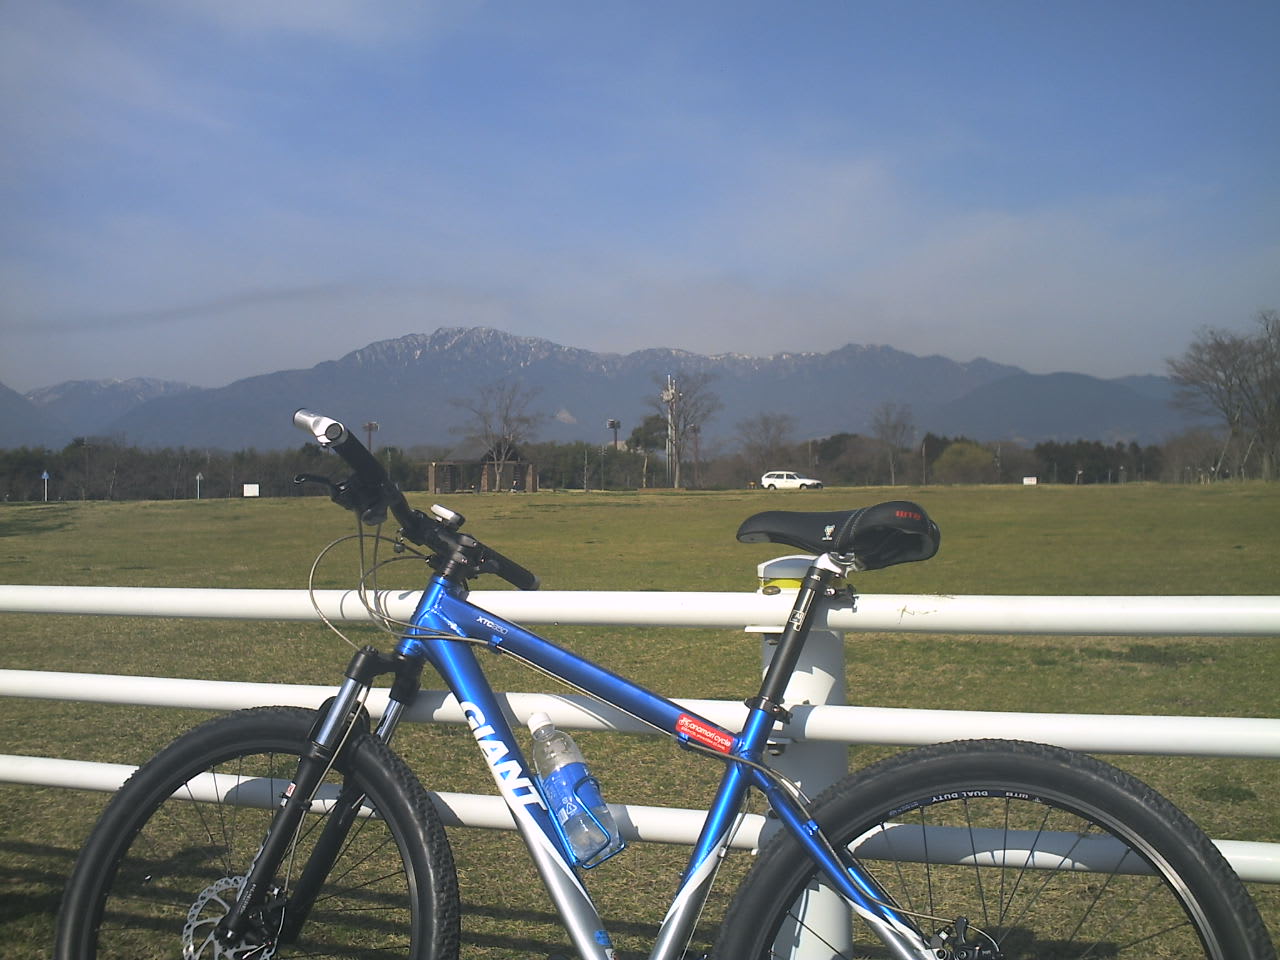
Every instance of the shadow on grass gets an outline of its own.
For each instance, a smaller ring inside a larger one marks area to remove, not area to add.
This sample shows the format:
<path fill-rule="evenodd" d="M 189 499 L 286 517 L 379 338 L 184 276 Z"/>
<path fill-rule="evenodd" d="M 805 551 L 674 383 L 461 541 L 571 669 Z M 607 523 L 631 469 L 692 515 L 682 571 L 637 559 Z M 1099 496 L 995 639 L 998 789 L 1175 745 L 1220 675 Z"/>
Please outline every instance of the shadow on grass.
<path fill-rule="evenodd" d="M 48 845 L 16 841 L 0 842 L 0 923 L 8 923 L 31 917 L 46 917 L 55 914 L 59 907 L 65 883 L 79 850 Z"/>
<path fill-rule="evenodd" d="M 462 906 L 464 921 L 463 946 L 532 953 L 536 957 L 572 955 L 572 949 L 565 934 L 554 940 L 519 934 L 522 928 L 554 928 L 558 933 L 561 929 L 559 914 L 548 911 L 497 908 L 491 905 L 465 901 Z M 615 939 L 623 936 L 639 940 L 650 946 L 657 933 L 656 927 L 650 924 L 621 921 L 607 921 L 608 929 Z M 500 934 L 466 930 L 467 916 L 484 918 L 501 924 L 509 933 Z M 714 936 L 714 927 L 701 923 L 694 937 L 694 941 L 710 941 Z M 620 960 L 642 955 L 627 951 L 618 951 Z"/>
<path fill-rule="evenodd" d="M 59 908 L 64 885 L 78 854 L 77 849 L 19 841 L 7 841 L 0 844 L 0 923 L 13 923 L 30 918 L 46 918 L 55 915 Z M 462 905 L 463 916 L 477 918 L 484 930 L 464 930 L 463 944 L 470 947 L 530 954 L 539 957 L 572 952 L 566 936 L 561 933 L 560 919 L 554 911 L 509 909 L 490 904 L 467 902 Z M 611 933 L 650 942 L 657 931 L 649 924 L 621 921 L 609 923 Z M 553 930 L 553 935 L 529 935 L 528 930 Z M 710 929 L 698 931 L 706 939 L 714 934 Z"/>

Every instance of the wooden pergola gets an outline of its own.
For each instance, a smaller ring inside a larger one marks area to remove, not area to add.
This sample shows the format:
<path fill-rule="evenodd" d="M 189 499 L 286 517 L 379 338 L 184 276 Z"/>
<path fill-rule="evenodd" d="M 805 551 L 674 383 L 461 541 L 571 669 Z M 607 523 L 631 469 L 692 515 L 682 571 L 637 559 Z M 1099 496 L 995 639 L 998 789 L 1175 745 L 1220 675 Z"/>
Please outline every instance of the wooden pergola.
<path fill-rule="evenodd" d="M 458 450 L 448 459 L 429 462 L 426 488 L 432 493 L 483 492 L 499 491 L 538 492 L 538 473 L 536 465 L 517 455 L 500 465 L 489 450 L 468 457 L 466 450 Z"/>

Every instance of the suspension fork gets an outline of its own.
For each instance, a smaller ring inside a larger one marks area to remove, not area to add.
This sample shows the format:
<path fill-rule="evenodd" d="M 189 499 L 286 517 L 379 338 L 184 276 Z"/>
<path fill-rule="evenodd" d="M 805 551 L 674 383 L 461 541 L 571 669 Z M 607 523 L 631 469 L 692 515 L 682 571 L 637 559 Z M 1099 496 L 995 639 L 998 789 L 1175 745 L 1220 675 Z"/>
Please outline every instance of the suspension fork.
<path fill-rule="evenodd" d="M 377 734 L 385 741 L 389 740 L 407 705 L 412 702 L 419 689 L 422 660 L 398 654 L 385 654 L 366 646 L 352 656 L 338 695 L 319 711 L 313 734 L 299 761 L 298 768 L 245 879 L 236 903 L 219 923 L 216 935 L 224 942 L 233 943 L 243 937 L 253 914 L 258 912 L 272 893 L 273 882 L 326 773 L 347 742 L 353 726 L 361 719 L 363 698 L 378 675 L 394 673 L 388 708 Z M 280 944 L 295 940 L 356 819 L 366 794 L 344 783 L 309 858 L 292 889 L 276 939 Z"/>

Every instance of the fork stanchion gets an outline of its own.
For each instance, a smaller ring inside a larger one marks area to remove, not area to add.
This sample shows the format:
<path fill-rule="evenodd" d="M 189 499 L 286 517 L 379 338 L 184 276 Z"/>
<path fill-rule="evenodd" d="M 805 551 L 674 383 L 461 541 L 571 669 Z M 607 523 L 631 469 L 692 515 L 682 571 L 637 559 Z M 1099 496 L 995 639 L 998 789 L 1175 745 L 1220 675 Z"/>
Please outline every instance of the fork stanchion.
<path fill-rule="evenodd" d="M 845 900 L 836 893 L 822 885 L 809 889 L 795 930 L 783 934 L 789 940 L 782 954 L 794 960 L 828 960 L 833 955 L 846 955 L 852 952 L 851 912 Z M 785 691 L 784 705 L 789 709 L 802 705 L 846 704 L 844 632 L 811 630 L 795 670 Z M 844 743 L 795 741 L 781 733 L 770 740 L 770 765 L 799 784 L 811 799 L 848 773 L 848 747 Z M 770 595 L 797 590 L 814 558 L 806 555 L 781 557 L 759 564 L 760 593 Z M 781 636 L 776 627 L 748 627 L 746 632 L 761 634 L 762 668 L 767 671 Z"/>

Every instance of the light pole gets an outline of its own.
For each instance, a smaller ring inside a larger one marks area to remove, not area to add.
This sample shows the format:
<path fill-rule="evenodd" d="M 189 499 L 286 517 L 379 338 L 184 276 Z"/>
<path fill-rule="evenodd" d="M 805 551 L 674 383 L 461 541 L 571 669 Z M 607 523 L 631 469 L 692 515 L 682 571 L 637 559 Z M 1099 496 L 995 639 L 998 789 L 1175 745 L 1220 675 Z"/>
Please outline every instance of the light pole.
<path fill-rule="evenodd" d="M 43 483 L 43 499 L 46 504 L 48 501 L 48 482 L 50 478 L 50 475 L 46 469 L 41 476 Z"/>
<path fill-rule="evenodd" d="M 202 472 L 198 472 L 195 476 L 196 486 L 196 499 L 201 500 L 201 483 L 204 478 Z"/>
<path fill-rule="evenodd" d="M 373 449 L 373 442 L 372 440 L 373 434 L 379 430 L 379 424 L 375 421 L 371 420 L 363 424 L 363 428 L 366 432 L 367 438 L 367 448 L 371 453 Z"/>
<path fill-rule="evenodd" d="M 677 455 L 681 447 L 676 438 L 676 409 L 680 396 L 675 380 L 672 376 L 668 375 L 665 389 L 661 392 L 661 401 L 665 406 L 667 414 L 667 428 L 666 449 L 668 484 L 675 487 L 679 486 L 680 475 Z"/>
<path fill-rule="evenodd" d="M 616 457 L 618 448 L 618 434 L 621 427 L 621 423 L 619 419 L 609 418 L 606 422 L 606 428 L 612 431 L 613 435 L 613 456 Z M 601 485 L 603 489 L 607 489 L 604 472 L 605 459 L 602 450 L 601 473 Z"/>

